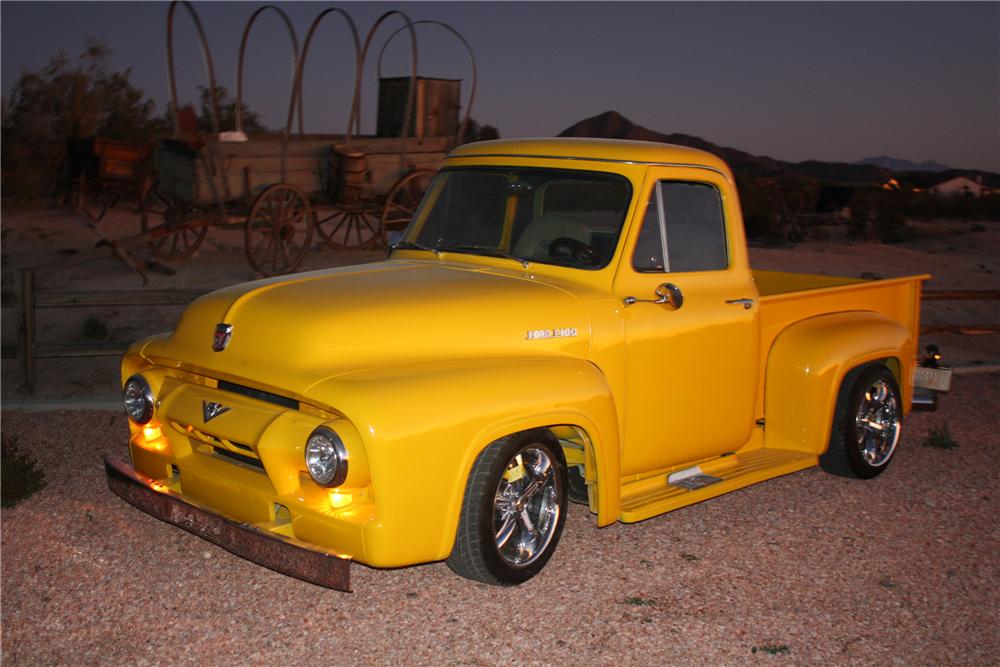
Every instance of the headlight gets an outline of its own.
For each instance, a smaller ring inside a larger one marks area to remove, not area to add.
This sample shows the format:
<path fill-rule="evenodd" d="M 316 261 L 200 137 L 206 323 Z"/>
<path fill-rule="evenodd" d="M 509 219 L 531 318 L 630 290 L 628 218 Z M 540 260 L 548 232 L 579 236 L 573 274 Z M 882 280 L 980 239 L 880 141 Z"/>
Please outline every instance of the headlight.
<path fill-rule="evenodd" d="M 335 487 L 343 484 L 347 476 L 348 462 L 346 449 L 340 437 L 331 429 L 324 427 L 319 427 L 311 434 L 305 446 L 305 461 L 308 472 L 314 481 L 325 487 Z"/>
<path fill-rule="evenodd" d="M 149 422 L 153 416 L 154 404 L 154 397 L 149 384 L 141 375 L 135 374 L 126 381 L 123 391 L 123 400 L 125 413 L 134 422 L 141 425 Z"/>

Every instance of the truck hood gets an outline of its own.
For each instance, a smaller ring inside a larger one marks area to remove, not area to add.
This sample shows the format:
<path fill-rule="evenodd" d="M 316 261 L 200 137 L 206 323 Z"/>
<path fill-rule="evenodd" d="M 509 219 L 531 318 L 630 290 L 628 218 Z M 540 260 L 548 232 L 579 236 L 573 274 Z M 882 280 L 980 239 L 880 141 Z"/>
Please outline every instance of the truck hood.
<path fill-rule="evenodd" d="M 312 272 L 236 285 L 200 297 L 186 309 L 174 333 L 148 340 L 141 354 L 154 363 L 226 379 L 306 396 L 310 386 L 327 378 L 362 370 L 448 359 L 548 355 L 588 355 L 591 323 L 581 302 L 564 289 L 525 276 L 463 265 L 412 261 L 393 261 Z M 214 331 L 221 322 L 232 326 L 231 339 L 223 352 L 213 351 Z"/>

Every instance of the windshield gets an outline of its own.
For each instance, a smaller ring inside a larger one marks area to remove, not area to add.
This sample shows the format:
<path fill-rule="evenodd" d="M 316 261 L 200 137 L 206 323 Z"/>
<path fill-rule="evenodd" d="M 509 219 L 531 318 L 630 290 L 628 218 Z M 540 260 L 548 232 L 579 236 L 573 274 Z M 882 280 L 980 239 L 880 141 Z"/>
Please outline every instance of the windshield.
<path fill-rule="evenodd" d="M 519 261 L 561 265 L 587 269 L 598 269 L 608 265 L 614 253 L 630 200 L 631 186 L 624 177 L 607 173 L 568 170 L 517 168 L 469 168 L 443 170 L 435 178 L 399 246 L 420 247 L 431 250 L 505 257 Z"/>

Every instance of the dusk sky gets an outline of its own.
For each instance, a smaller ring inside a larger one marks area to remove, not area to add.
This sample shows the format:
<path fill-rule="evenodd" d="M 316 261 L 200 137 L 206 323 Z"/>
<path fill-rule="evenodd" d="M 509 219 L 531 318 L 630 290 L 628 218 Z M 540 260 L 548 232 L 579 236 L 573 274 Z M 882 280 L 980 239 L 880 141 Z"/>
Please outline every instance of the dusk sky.
<path fill-rule="evenodd" d="M 655 131 L 688 133 L 719 144 L 781 159 L 851 161 L 882 154 L 918 161 L 935 160 L 952 167 L 1000 171 L 1000 3 L 492 3 L 291 3 L 283 4 L 303 41 L 312 18 L 325 7 L 338 6 L 351 13 L 363 37 L 379 14 L 399 8 L 412 18 L 449 22 L 471 42 L 479 64 L 479 85 L 472 116 L 499 128 L 503 137 L 555 135 L 578 120 L 613 109 Z M 165 23 L 167 3 L 47 3 L 2 2 L 2 88 L 5 96 L 22 70 L 39 68 L 60 48 L 75 57 L 91 35 L 111 46 L 115 68 L 132 67 L 134 83 L 155 99 L 159 110 L 166 108 Z M 306 62 L 305 103 L 306 131 L 342 131 L 349 106 L 354 57 L 344 22 L 328 16 Z M 274 129 L 284 123 L 291 78 L 290 45 L 284 26 L 273 14 L 261 16 L 251 36 L 246 78 L 246 101 Z M 260 3 L 194 3 L 207 31 L 219 81 L 233 91 L 239 41 L 246 20 Z M 452 36 L 433 26 L 419 27 L 420 75 L 469 80 L 469 66 L 464 50 Z M 179 12 L 174 34 L 181 102 L 194 99 L 205 78 L 193 26 L 185 13 Z M 375 59 L 383 41 L 400 23 L 381 31 L 365 71 L 362 128 L 372 132 L 375 118 Z M 386 56 L 386 75 L 407 73 L 407 40 L 399 34 Z"/>

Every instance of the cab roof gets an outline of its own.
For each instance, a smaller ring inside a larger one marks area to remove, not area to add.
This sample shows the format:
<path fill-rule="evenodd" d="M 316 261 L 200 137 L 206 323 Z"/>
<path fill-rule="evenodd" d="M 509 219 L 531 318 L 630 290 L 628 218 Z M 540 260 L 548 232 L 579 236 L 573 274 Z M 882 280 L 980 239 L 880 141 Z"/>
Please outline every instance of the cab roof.
<path fill-rule="evenodd" d="M 488 141 L 464 144 L 452 150 L 448 158 L 497 157 L 527 157 L 575 159 L 587 159 L 644 164 L 669 164 L 702 166 L 729 173 L 729 169 L 723 160 L 712 154 L 702 150 L 666 143 L 611 139 L 583 138 L 526 138 Z"/>

